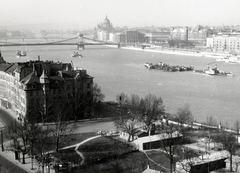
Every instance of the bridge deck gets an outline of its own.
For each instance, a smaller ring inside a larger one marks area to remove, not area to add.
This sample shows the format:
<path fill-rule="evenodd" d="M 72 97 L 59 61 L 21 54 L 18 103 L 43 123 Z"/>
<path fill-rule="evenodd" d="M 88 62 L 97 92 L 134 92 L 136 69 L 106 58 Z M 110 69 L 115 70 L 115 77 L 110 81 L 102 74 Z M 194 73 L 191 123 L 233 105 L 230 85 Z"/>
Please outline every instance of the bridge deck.
<path fill-rule="evenodd" d="M 119 45 L 119 43 L 78 43 L 80 44 L 76 43 L 30 43 L 22 44 L 18 44 L 12 43 L 14 44 L 9 43 L 5 43 L 5 44 L 0 43 L 0 46 L 33 46 L 48 45 Z"/>

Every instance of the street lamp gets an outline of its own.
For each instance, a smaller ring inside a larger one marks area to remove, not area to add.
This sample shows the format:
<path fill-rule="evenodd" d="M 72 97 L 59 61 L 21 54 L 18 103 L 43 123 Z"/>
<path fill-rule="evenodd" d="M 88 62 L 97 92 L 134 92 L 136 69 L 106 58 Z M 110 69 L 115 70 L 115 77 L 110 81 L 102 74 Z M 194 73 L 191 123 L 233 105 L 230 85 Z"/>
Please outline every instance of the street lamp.
<path fill-rule="evenodd" d="M 4 151 L 3 140 L 3 133 L 1 128 L 1 143 L 2 151 Z"/>

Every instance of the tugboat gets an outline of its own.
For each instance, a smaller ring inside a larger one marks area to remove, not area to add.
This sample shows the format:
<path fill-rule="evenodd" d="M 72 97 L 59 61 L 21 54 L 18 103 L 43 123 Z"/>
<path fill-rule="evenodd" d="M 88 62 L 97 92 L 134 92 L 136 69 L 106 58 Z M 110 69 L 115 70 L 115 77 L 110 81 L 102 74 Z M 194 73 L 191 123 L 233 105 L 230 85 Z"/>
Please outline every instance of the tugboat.
<path fill-rule="evenodd" d="M 27 52 L 26 51 L 22 51 L 18 50 L 16 53 L 17 58 L 24 56 L 28 55 L 27 54 Z"/>
<path fill-rule="evenodd" d="M 71 56 L 72 57 L 81 57 L 82 59 L 82 54 L 80 54 L 76 51 L 75 50 Z"/>
<path fill-rule="evenodd" d="M 215 67 L 211 69 L 209 67 L 209 63 L 207 66 L 207 69 L 201 70 L 196 70 L 193 72 L 197 73 L 209 75 L 222 76 L 232 77 L 234 76 L 232 72 L 228 72 L 222 71 L 217 68 L 217 65 L 215 65 Z"/>

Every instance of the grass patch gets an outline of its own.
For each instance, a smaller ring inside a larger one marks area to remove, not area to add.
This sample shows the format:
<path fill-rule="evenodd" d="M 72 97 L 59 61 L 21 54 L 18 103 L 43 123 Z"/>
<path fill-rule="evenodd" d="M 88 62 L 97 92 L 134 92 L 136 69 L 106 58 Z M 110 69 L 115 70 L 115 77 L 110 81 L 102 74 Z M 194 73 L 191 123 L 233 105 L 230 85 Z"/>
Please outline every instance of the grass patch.
<path fill-rule="evenodd" d="M 169 161 L 167 157 L 161 152 L 156 151 L 148 152 L 147 152 L 151 159 L 152 159 L 158 164 L 156 164 L 148 159 L 146 155 L 142 152 L 138 151 L 134 151 L 136 152 L 133 152 L 121 155 L 117 159 L 113 158 L 110 158 L 99 163 L 99 162 L 90 165 L 92 166 L 86 165 L 85 167 L 81 167 L 75 168 L 74 173 L 79 173 L 77 172 L 86 173 L 117 173 L 115 172 L 127 173 L 131 172 L 132 173 L 139 173 L 144 171 L 147 167 L 148 164 L 151 169 L 157 170 L 163 172 L 169 172 L 161 166 L 166 166 L 168 170 L 169 168 Z M 154 152 L 158 152 L 155 155 Z"/>
<path fill-rule="evenodd" d="M 118 158 L 119 156 L 123 154 L 132 152 L 136 150 L 134 147 L 129 144 L 125 142 L 120 141 L 114 138 L 102 136 L 102 137 L 94 139 L 82 145 L 77 149 L 84 154 L 85 159 L 86 157 L 85 164 L 89 164 L 102 161 L 112 157 L 114 158 Z"/>
<path fill-rule="evenodd" d="M 77 144 L 91 137 L 96 136 L 98 135 L 94 132 L 88 132 L 90 133 L 86 133 L 72 134 L 64 136 L 62 136 L 63 142 L 61 144 L 61 148 Z M 65 138 L 65 142 L 64 140 Z"/>
<path fill-rule="evenodd" d="M 70 162 L 76 164 L 77 164 L 81 163 L 82 159 L 76 152 L 75 149 L 76 147 L 74 146 L 73 147 L 65 149 L 60 149 L 59 152 L 54 152 L 50 154 L 55 157 L 59 162 Z M 98 135 L 94 132 L 91 132 L 89 133 L 72 134 L 70 135 L 64 136 L 63 135 L 62 140 L 65 139 L 65 141 L 61 143 L 60 144 L 60 148 L 61 148 L 65 147 L 75 145 L 89 138 Z M 54 145 L 50 145 L 49 148 L 49 150 L 54 150 Z M 52 138 L 51 140 L 53 140 Z"/>
<path fill-rule="evenodd" d="M 70 162 L 74 164 L 80 164 L 82 160 L 82 158 L 76 153 L 75 148 L 76 147 L 72 147 L 67 149 L 61 150 L 58 152 L 52 153 L 53 156 L 59 160 L 59 162 Z"/>

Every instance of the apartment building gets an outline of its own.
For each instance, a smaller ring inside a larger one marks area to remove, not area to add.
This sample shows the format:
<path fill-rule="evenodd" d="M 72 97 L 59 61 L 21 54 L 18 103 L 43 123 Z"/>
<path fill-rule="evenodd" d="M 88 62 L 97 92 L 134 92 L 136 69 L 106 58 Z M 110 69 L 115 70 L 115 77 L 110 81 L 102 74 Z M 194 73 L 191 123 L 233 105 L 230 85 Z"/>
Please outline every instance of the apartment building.
<path fill-rule="evenodd" d="M 10 63 L 0 63 L 0 105 L 12 110 L 18 115 L 19 119 L 28 118 L 32 117 L 31 111 L 42 106 L 43 112 L 47 112 L 48 106 L 51 104 L 57 104 L 61 107 L 64 107 L 71 95 L 81 95 L 87 96 L 83 98 L 92 99 L 93 82 L 93 78 L 87 74 L 86 70 L 80 69 L 74 69 L 72 63 L 67 63 L 48 61 L 41 61 L 39 60 L 35 61 L 22 62 Z"/>
<path fill-rule="evenodd" d="M 239 53 L 240 51 L 240 33 L 223 33 L 221 32 L 216 35 L 213 35 L 207 38 L 207 44 L 206 42 L 207 47 L 208 47 L 215 51 L 222 51 L 235 52 Z"/>

